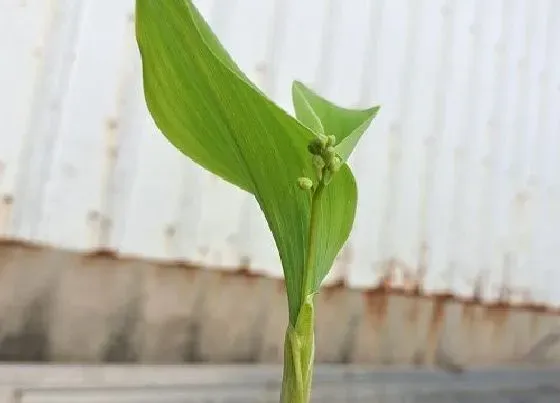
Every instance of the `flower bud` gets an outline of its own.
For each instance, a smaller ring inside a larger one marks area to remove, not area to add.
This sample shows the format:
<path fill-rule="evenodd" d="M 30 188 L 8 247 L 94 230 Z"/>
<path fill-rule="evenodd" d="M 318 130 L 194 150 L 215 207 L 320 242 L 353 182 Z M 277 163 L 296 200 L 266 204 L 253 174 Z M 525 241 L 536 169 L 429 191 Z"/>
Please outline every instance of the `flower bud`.
<path fill-rule="evenodd" d="M 315 167 L 319 169 L 322 169 L 325 165 L 325 163 L 321 156 L 317 155 L 314 155 L 312 158 L 312 162 Z"/>
<path fill-rule="evenodd" d="M 333 135 L 329 135 L 327 138 L 327 146 L 334 146 L 336 143 L 336 137 Z"/>
<path fill-rule="evenodd" d="M 321 156 L 315 154 L 312 158 L 312 162 L 314 166 L 317 177 L 320 181 L 322 177 L 323 168 L 325 167 L 325 163 Z"/>
<path fill-rule="evenodd" d="M 303 190 L 309 190 L 313 187 L 313 183 L 311 179 L 307 177 L 301 177 L 297 179 L 297 183 L 299 187 Z"/>
<path fill-rule="evenodd" d="M 332 160 L 335 155 L 335 151 L 333 147 L 330 146 L 326 148 L 322 154 L 323 159 L 328 163 L 328 162 Z"/>
<path fill-rule="evenodd" d="M 338 172 L 341 166 L 342 165 L 341 160 L 338 156 L 334 156 L 329 162 L 328 166 L 328 170 L 332 171 L 333 172 Z"/>
<path fill-rule="evenodd" d="M 308 150 L 311 154 L 316 155 L 321 155 L 326 145 L 326 141 L 324 138 L 320 137 L 319 138 L 315 138 L 312 142 L 310 142 L 308 146 Z"/>

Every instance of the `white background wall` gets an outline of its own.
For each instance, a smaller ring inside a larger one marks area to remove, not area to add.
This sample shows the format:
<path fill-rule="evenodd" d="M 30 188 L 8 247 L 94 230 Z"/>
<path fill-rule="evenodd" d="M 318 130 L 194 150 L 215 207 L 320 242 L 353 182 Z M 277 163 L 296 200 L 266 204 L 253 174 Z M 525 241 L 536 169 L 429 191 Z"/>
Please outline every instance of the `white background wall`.
<path fill-rule="evenodd" d="M 560 1 L 547 0 L 197 0 L 197 5 L 243 69 L 281 106 L 291 111 L 290 86 L 293 79 L 303 80 L 324 95 L 347 107 L 382 105 L 381 113 L 351 160 L 359 185 L 359 205 L 353 235 L 337 261 L 332 278 L 344 277 L 352 287 L 374 286 L 390 270 L 396 284 L 409 285 L 419 277 L 426 290 L 522 301 L 560 303 L 560 235 L 560 115 Z M 249 262 L 253 270 L 281 276 L 279 261 L 259 208 L 249 196 L 205 172 L 178 153 L 156 130 L 143 101 L 139 58 L 134 38 L 133 0 L 0 0 L 0 234 L 81 250 L 111 247 L 123 254 L 166 259 L 184 259 L 210 266 L 236 267 Z"/>

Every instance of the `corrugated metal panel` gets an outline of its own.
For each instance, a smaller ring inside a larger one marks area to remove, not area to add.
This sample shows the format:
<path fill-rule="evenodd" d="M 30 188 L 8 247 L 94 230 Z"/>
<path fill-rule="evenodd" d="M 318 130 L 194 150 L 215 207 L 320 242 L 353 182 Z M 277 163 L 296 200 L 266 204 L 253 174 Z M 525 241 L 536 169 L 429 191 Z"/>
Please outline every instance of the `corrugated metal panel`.
<path fill-rule="evenodd" d="M 338 260 L 331 279 L 343 277 L 351 286 L 366 287 L 384 281 L 389 284 L 484 298 L 560 303 L 560 272 L 555 266 L 560 256 L 560 237 L 555 236 L 560 223 L 560 121 L 554 111 L 560 107 L 560 2 L 553 0 L 355 0 L 350 7 L 345 0 L 200 0 L 196 3 L 244 70 L 282 106 L 290 111 L 290 83 L 296 78 L 313 84 L 320 92 L 346 106 L 383 105 L 382 113 L 352 160 L 360 188 L 358 216 L 351 239 Z M 133 0 L 55 0 L 34 2 L 12 1 L 0 3 L 0 48 L 5 56 L 0 64 L 0 233 L 78 250 L 109 248 L 124 254 L 197 262 L 209 266 L 245 266 L 277 276 L 281 271 L 271 237 L 256 203 L 248 196 L 198 168 L 172 148 L 156 130 L 146 110 L 142 94 L 139 59 L 133 35 Z"/>

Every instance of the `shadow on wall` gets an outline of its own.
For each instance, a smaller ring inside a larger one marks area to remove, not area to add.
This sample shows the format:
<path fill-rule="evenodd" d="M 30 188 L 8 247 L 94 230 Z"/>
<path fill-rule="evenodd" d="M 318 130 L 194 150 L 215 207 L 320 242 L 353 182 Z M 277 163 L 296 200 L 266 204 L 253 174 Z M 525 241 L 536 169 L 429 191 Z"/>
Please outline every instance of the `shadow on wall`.
<path fill-rule="evenodd" d="M 103 252 L 87 255 L 42 247 L 11 241 L 2 241 L 0 245 L 0 361 L 106 362 L 176 363 L 181 362 L 246 363 L 278 363 L 282 361 L 284 329 L 288 320 L 283 281 L 239 271 L 206 270 L 183 264 L 170 264 L 122 258 Z M 558 363 L 560 359 L 559 312 L 460 301 L 450 296 L 409 295 L 404 292 L 385 288 L 364 291 L 354 290 L 338 285 L 324 288 L 317 298 L 316 359 L 322 363 L 353 363 L 390 365 L 438 366 L 452 372 L 461 372 L 465 366 L 536 364 Z"/>

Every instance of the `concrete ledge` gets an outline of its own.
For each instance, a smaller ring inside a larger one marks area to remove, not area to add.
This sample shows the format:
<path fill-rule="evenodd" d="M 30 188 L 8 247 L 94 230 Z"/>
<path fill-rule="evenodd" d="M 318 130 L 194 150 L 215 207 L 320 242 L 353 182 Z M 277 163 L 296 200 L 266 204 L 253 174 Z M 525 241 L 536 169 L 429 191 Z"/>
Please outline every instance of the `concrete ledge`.
<path fill-rule="evenodd" d="M 195 366 L 127 366 L 17 365 L 0 365 L 0 391 L 5 390 L 3 403 L 78 403 L 82 402 L 141 403 L 156 402 L 160 403 L 215 402 L 229 403 L 240 402 L 277 402 L 280 384 L 281 370 L 279 366 L 246 365 L 218 366 L 203 365 Z M 548 403 L 557 402 L 560 397 L 560 367 L 543 370 L 515 369 L 480 369 L 457 374 L 450 374 L 443 371 L 400 369 L 384 370 L 362 366 L 324 365 L 316 368 L 313 392 L 313 402 L 374 402 L 393 403 L 406 401 L 423 402 L 478 402 L 487 403 L 525 401 Z"/>

